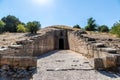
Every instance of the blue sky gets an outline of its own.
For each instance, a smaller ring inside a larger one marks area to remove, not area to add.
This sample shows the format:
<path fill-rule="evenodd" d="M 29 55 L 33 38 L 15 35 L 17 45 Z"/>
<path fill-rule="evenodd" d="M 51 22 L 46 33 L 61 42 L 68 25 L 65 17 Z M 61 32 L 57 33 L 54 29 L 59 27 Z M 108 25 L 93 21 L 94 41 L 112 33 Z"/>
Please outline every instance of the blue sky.
<path fill-rule="evenodd" d="M 110 27 L 116 22 L 120 20 L 120 0 L 0 0 L 0 18 L 1 18 L 10 14 L 10 15 L 14 15 L 20 19 L 22 21 L 26 23 L 30 21 L 35 21 L 33 20 L 39 21 L 42 25 L 42 27 L 44 27 L 52 25 L 65 25 L 72 26 L 76 24 L 78 24 L 82 27 L 84 27 L 87 23 L 87 19 L 91 17 L 93 17 L 96 21 L 97 24 L 100 25 L 106 24 L 107 25 Z"/>

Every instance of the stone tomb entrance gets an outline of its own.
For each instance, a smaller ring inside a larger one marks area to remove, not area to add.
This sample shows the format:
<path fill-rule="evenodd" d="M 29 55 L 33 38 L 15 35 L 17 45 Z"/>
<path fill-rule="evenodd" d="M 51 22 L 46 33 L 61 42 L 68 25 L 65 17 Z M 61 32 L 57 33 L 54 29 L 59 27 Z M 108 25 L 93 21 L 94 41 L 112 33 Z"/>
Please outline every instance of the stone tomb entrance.
<path fill-rule="evenodd" d="M 60 38 L 59 41 L 59 50 L 63 50 L 64 48 L 64 39 Z"/>
<path fill-rule="evenodd" d="M 55 50 L 68 50 L 69 48 L 68 39 L 67 30 L 62 29 L 58 31 L 55 31 L 54 38 L 55 46 Z"/>

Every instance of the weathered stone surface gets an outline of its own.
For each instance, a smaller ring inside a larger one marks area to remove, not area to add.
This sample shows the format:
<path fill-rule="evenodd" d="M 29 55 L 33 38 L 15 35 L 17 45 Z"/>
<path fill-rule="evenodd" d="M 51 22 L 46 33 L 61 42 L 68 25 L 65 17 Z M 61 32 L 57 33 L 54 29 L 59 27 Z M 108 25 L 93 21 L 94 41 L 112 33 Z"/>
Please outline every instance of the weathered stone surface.
<path fill-rule="evenodd" d="M 17 49 L 23 48 L 22 47 L 22 45 L 11 45 L 9 46 L 8 47 L 8 48 Z"/>
<path fill-rule="evenodd" d="M 102 43 L 94 43 L 93 45 L 96 47 L 104 47 L 106 46 Z"/>
<path fill-rule="evenodd" d="M 110 72 L 103 70 L 105 71 L 100 71 L 94 70 L 91 66 L 90 60 L 83 56 L 82 55 L 82 54 L 72 51 L 68 50 L 62 50 L 60 51 L 53 51 L 45 54 L 39 57 L 38 62 L 38 68 L 37 73 L 33 75 L 33 80 L 109 80 L 113 79 L 114 80 L 119 80 L 120 78 L 118 73 L 118 75 L 114 73 Z M 56 62 L 56 60 L 60 60 L 60 62 Z M 98 62 L 97 64 L 99 64 Z M 49 55 L 51 56 L 48 56 Z"/>
<path fill-rule="evenodd" d="M 0 51 L 4 51 L 8 49 L 9 48 L 0 48 Z"/>
<path fill-rule="evenodd" d="M 104 63 L 102 58 L 95 58 L 94 61 L 94 67 L 95 69 L 99 69 L 100 70 L 105 68 Z"/>
<path fill-rule="evenodd" d="M 115 56 L 116 60 L 116 65 L 120 66 L 120 56 Z"/>
<path fill-rule="evenodd" d="M 106 67 L 106 66 L 109 67 L 115 65 L 109 63 L 110 59 L 107 59 L 107 57 L 111 57 L 115 59 L 114 63 L 118 65 L 119 65 L 119 61 L 118 63 L 120 50 L 120 45 L 118 44 L 120 41 L 119 39 L 114 39 L 116 40 L 109 38 L 102 38 L 100 39 L 101 36 L 94 37 L 93 35 L 89 34 L 86 32 L 82 30 L 74 30 L 71 28 L 66 28 L 62 27 L 62 28 L 54 26 L 50 28 L 48 28 L 42 29 L 37 35 L 31 34 L 33 35 L 29 34 L 23 35 L 27 38 L 18 40 L 16 40 L 12 42 L 5 48 L 0 48 L 0 52 L 1 62 L 2 64 L 6 64 L 16 66 L 19 62 L 19 66 L 23 66 L 24 67 L 29 66 L 28 63 L 29 64 L 32 65 L 28 59 L 23 59 L 23 58 L 28 56 L 31 58 L 34 56 L 39 56 L 45 53 L 53 50 L 64 49 L 69 49 L 73 51 L 77 52 L 90 59 L 94 59 L 92 60 L 95 61 L 94 67 L 97 68 L 101 67 L 102 66 L 101 65 L 97 65 L 96 63 L 99 62 L 102 64 L 102 59 L 104 64 L 103 66 Z M 2 57 L 7 55 L 9 56 L 13 56 L 12 58 L 6 57 L 8 58 Z M 14 64 L 10 62 L 14 61 Z M 20 62 L 25 62 L 26 64 L 25 64 Z M 111 54 L 111 53 L 115 53 L 116 54 Z M 34 64 L 33 64 L 34 67 L 36 65 Z M 14 59 L 14 55 L 16 58 Z M 101 61 L 99 61 L 100 59 Z M 110 48 L 111 47 L 113 48 Z M 10 60 L 7 60 L 8 59 Z M 35 62 L 36 64 L 36 61 Z"/>
<path fill-rule="evenodd" d="M 96 69 L 99 68 L 107 68 L 112 67 L 117 65 L 114 65 L 118 62 L 112 60 L 111 62 L 110 59 L 106 59 L 109 57 L 112 59 L 116 60 L 116 59 L 115 57 L 120 55 L 118 54 L 117 53 L 117 49 L 113 48 L 111 48 L 107 47 L 106 43 L 102 43 L 93 37 L 86 35 L 88 34 L 83 35 L 83 33 L 81 38 L 80 35 L 74 35 L 78 32 L 74 32 L 70 33 L 69 31 L 68 38 L 69 44 L 70 50 L 71 50 L 81 53 L 88 58 L 91 58 L 89 59 L 93 58 L 94 60 L 94 66 Z M 111 54 L 112 53 L 114 54 Z"/>
<path fill-rule="evenodd" d="M 37 58 L 33 57 L 23 57 L 9 56 L 3 56 L 0 60 L 0 66 L 1 66 L 5 64 L 9 65 L 13 67 L 22 67 L 26 68 L 30 66 L 35 67 L 37 66 Z"/>
<path fill-rule="evenodd" d="M 105 68 L 109 68 L 116 67 L 117 66 L 115 60 L 116 62 L 116 58 L 112 57 L 107 57 L 105 58 L 104 59 L 104 66 Z"/>
<path fill-rule="evenodd" d="M 103 48 L 100 50 L 111 53 L 116 53 L 118 51 L 116 49 L 112 48 Z"/>

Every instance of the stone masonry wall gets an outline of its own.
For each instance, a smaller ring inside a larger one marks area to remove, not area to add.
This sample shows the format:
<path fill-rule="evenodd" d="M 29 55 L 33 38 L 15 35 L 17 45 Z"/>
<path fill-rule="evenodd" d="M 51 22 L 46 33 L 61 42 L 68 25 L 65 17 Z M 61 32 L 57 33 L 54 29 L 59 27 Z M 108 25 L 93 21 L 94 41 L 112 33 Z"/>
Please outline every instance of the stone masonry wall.
<path fill-rule="evenodd" d="M 35 38 L 34 38 L 30 40 L 34 40 L 33 43 L 33 56 L 39 56 L 44 53 L 54 50 L 55 47 L 54 42 L 54 31 L 52 32 L 48 32 L 45 34 L 41 36 L 39 36 Z"/>
<path fill-rule="evenodd" d="M 4 63 L 4 66 L 6 64 L 11 66 L 15 68 L 21 67 L 22 68 L 32 67 L 36 67 L 37 66 L 36 61 L 37 59 L 34 57 L 26 57 L 28 56 L 24 57 L 19 57 L 9 56 L 5 56 L 1 58 L 0 61 L 0 65 L 1 67 Z"/>
<path fill-rule="evenodd" d="M 39 56 L 44 53 L 47 52 L 52 51 L 50 50 L 54 50 L 54 36 L 53 32 L 47 32 L 43 35 L 37 35 L 32 37 L 28 40 L 17 41 L 16 43 L 18 44 L 16 46 L 19 45 L 19 47 L 17 50 L 16 48 L 14 45 L 8 46 L 11 48 L 15 50 L 16 52 L 15 53 L 13 52 L 10 53 L 14 53 L 15 56 Z"/>
<path fill-rule="evenodd" d="M 26 40 L 16 41 L 16 43 L 12 45 L 8 46 L 8 48 L 4 48 L 0 49 L 0 64 L 1 66 L 5 64 L 12 66 L 16 66 L 16 64 L 24 67 L 31 66 L 32 66 L 36 67 L 37 65 L 37 58 L 35 57 L 39 56 L 44 53 L 54 50 L 54 31 L 49 31 L 45 33 L 46 34 L 32 36 L 31 38 Z"/>
<path fill-rule="evenodd" d="M 107 47 L 106 44 L 102 43 L 96 41 L 96 39 L 92 38 L 89 36 L 85 36 L 83 31 L 71 31 L 73 32 L 68 32 L 68 39 L 70 50 L 72 50 L 80 53 L 87 57 L 91 62 L 90 64 L 92 64 L 90 65 L 97 69 L 101 69 L 115 67 L 120 66 L 119 63 L 120 65 L 119 59 L 120 61 L 120 55 L 118 54 L 116 49 L 115 48 Z"/>
<path fill-rule="evenodd" d="M 64 49 L 69 49 L 82 54 L 82 55 L 87 57 L 91 62 L 90 65 L 97 69 L 101 69 L 115 67 L 120 66 L 120 61 L 119 46 L 117 43 L 111 44 L 113 47 L 111 47 L 106 43 L 105 43 L 102 41 L 92 37 L 88 36 L 86 32 L 81 30 L 73 31 L 75 30 L 54 29 L 52 28 L 48 28 L 44 30 L 41 30 L 44 32 L 42 32 L 37 35 L 31 36 L 29 39 L 17 41 L 12 45 L 11 45 L 6 48 L 0 48 L 0 65 L 8 64 L 14 66 L 15 66 L 19 65 L 24 67 L 28 66 L 32 66 L 32 64 L 35 68 L 37 65 L 37 59 L 36 57 L 47 52 L 57 49 L 59 49 L 59 39 L 63 39 L 64 41 L 64 45 L 63 43 Z M 118 46 L 117 48 L 114 46 L 113 45 L 117 45 Z M 108 42 L 107 40 L 106 42 Z"/>

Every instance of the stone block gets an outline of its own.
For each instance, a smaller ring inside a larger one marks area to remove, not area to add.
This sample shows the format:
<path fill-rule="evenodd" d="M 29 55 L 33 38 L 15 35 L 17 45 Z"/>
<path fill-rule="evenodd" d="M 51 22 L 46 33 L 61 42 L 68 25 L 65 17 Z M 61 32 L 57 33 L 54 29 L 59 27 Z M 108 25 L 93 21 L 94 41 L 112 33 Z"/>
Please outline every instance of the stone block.
<path fill-rule="evenodd" d="M 96 47 L 104 47 L 106 46 L 102 43 L 94 43 L 93 45 Z"/>
<path fill-rule="evenodd" d="M 85 42 L 86 41 L 95 41 L 95 39 L 93 38 L 86 38 Z"/>
<path fill-rule="evenodd" d="M 116 65 L 119 66 L 120 66 L 120 55 L 115 57 L 116 59 Z"/>
<path fill-rule="evenodd" d="M 15 49 L 21 49 L 22 47 L 22 45 L 11 45 L 9 46 L 8 47 L 8 48 Z"/>
<path fill-rule="evenodd" d="M 32 67 L 37 67 L 37 58 L 35 57 L 28 57 L 30 56 L 26 57 L 28 56 L 23 57 L 13 56 L 5 56 L 1 58 L 0 61 L 0 66 L 5 65 L 7 65 L 15 67 L 25 67 L 23 68 Z"/>
<path fill-rule="evenodd" d="M 8 49 L 9 48 L 0 48 L 0 51 L 4 51 Z"/>
<path fill-rule="evenodd" d="M 103 60 L 102 58 L 95 58 L 94 61 L 94 68 L 97 69 L 104 69 L 104 65 Z"/>
<path fill-rule="evenodd" d="M 102 48 L 101 50 L 105 52 L 112 53 L 116 53 L 118 51 L 116 49 L 112 48 Z"/>
<path fill-rule="evenodd" d="M 104 64 L 105 68 L 107 68 L 116 67 L 117 65 L 116 66 L 116 61 L 115 57 L 108 57 L 104 58 Z"/>

